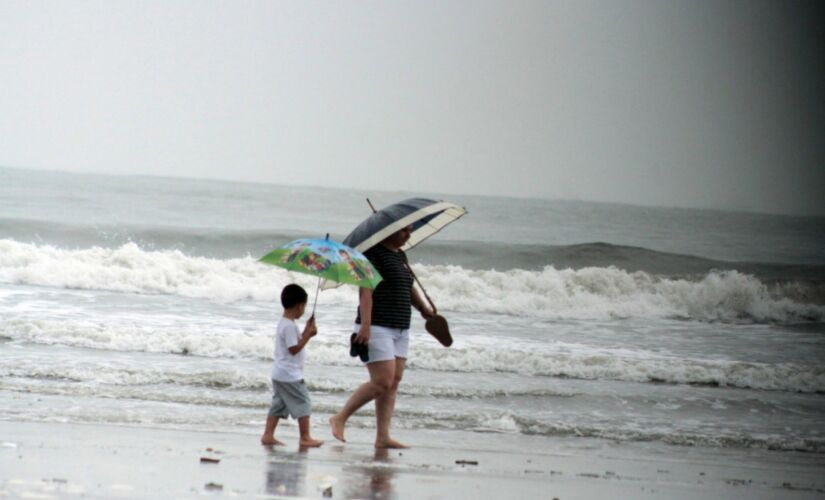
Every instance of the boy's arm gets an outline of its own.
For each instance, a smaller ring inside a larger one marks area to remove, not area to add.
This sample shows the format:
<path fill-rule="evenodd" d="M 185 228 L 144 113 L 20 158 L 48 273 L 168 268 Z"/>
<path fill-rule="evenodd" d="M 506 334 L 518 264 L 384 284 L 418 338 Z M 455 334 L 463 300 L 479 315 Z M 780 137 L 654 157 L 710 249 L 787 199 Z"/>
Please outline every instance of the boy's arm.
<path fill-rule="evenodd" d="M 288 348 L 290 354 L 295 355 L 299 353 L 305 346 L 311 338 L 317 334 L 317 328 L 315 324 L 315 318 L 311 317 L 308 321 L 306 325 L 303 333 L 298 341 L 298 343 Z"/>

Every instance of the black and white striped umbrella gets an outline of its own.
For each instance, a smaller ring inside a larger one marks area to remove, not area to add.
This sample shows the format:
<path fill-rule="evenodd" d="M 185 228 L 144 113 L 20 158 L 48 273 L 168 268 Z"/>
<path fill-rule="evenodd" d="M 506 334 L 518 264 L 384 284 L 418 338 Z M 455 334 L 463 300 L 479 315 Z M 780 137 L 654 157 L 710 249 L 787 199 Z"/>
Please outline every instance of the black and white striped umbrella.
<path fill-rule="evenodd" d="M 344 244 L 363 252 L 376 245 L 394 233 L 407 226 L 412 225 L 413 229 L 409 240 L 401 250 L 409 250 L 467 213 L 466 209 L 450 202 L 421 198 L 411 198 L 388 206 L 375 212 L 358 225 L 344 240 Z"/>

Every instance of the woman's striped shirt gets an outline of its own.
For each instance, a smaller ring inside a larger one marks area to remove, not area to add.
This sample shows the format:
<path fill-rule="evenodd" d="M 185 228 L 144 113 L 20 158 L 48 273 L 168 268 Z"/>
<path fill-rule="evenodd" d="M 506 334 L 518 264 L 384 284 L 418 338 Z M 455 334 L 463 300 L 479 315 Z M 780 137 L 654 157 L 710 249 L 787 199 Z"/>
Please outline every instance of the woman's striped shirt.
<path fill-rule="evenodd" d="M 405 265 L 406 257 L 401 250 L 396 252 L 387 248 L 381 243 L 364 252 L 364 254 L 383 278 L 373 292 L 372 317 L 371 324 L 390 328 L 405 329 L 410 328 L 411 312 L 411 293 L 413 278 Z M 360 306 L 355 320 L 357 324 L 361 324 Z"/>

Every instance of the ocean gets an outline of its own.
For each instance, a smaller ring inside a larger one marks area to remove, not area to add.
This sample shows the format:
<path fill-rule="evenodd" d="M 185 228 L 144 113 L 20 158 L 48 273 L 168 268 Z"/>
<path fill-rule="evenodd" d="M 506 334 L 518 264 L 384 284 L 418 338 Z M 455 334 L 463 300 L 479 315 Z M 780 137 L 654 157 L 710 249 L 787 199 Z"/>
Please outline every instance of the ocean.
<path fill-rule="evenodd" d="M 394 426 L 414 434 L 416 430 L 442 432 L 446 439 L 484 440 L 489 433 L 610 439 L 617 442 L 654 442 L 668 445 L 825 454 L 825 217 L 802 217 L 565 201 L 318 188 L 166 178 L 90 175 L 0 168 L 0 420 L 102 424 L 246 432 L 254 443 L 261 432 L 270 396 L 269 375 L 281 288 L 292 281 L 314 291 L 315 279 L 256 262 L 275 246 L 303 236 L 342 238 L 370 212 L 365 197 L 378 207 L 415 195 L 444 199 L 467 207 L 469 214 L 408 253 L 416 272 L 451 327 L 455 344 L 444 349 L 423 330 L 423 321 L 414 315 L 409 365 L 400 389 Z M 347 353 L 358 291 L 346 286 L 321 292 L 316 315 L 320 334 L 308 344 L 306 377 L 313 398 L 315 437 L 331 439 L 324 422 L 365 378 L 365 369 Z M 375 415 L 370 404 L 349 421 L 353 428 L 372 429 Z"/>

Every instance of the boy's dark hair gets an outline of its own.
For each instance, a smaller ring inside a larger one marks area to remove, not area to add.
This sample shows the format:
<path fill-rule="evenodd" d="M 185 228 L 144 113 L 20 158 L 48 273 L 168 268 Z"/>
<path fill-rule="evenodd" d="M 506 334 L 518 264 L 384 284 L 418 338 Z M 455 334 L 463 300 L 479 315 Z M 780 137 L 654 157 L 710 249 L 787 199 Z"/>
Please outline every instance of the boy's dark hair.
<path fill-rule="evenodd" d="M 307 302 L 308 296 L 306 291 L 300 286 L 293 283 L 284 287 L 281 293 L 281 303 L 284 308 L 288 309 L 300 304 Z"/>

